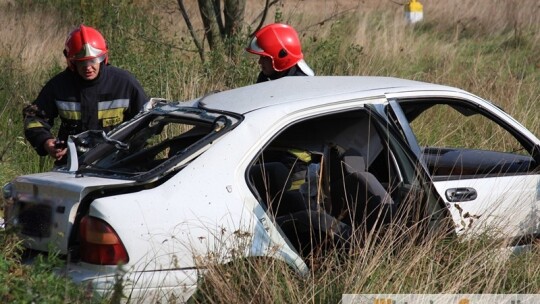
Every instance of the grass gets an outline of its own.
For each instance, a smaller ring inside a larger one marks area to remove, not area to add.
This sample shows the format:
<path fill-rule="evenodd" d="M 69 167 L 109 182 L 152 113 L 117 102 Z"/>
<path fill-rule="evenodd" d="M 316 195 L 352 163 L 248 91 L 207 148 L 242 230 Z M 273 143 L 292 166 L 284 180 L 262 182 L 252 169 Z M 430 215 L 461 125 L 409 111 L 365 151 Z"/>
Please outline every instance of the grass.
<path fill-rule="evenodd" d="M 277 16 L 299 29 L 306 59 L 317 75 L 377 75 L 402 77 L 457 86 L 494 101 L 536 134 L 540 134 L 538 113 L 540 101 L 540 7 L 536 0 L 474 0 L 452 1 L 423 0 L 425 20 L 416 26 L 405 25 L 402 7 L 391 1 L 366 0 L 312 1 L 283 0 L 271 9 L 268 22 Z M 53 164 L 47 159 L 40 159 L 23 138 L 21 111 L 23 104 L 31 102 L 47 79 L 65 67 L 61 52 L 65 38 L 70 29 L 82 22 L 100 28 L 108 39 L 112 64 L 129 70 L 138 78 L 149 95 L 173 99 L 190 99 L 214 90 L 221 90 L 253 83 L 258 72 L 255 58 L 241 51 L 247 40 L 245 36 L 237 41 L 238 56 L 231 60 L 218 54 L 210 55 L 208 62 L 200 63 L 175 4 L 143 0 L 125 1 L 38 1 L 0 1 L 0 138 L 0 184 L 18 175 L 47 170 Z M 265 260 L 235 261 L 231 264 L 214 266 L 209 271 L 198 299 L 204 302 L 260 303 L 315 302 L 338 302 L 342 293 L 540 293 L 540 257 L 537 250 L 512 258 L 489 249 L 495 247 L 488 239 L 463 242 L 436 239 L 428 244 L 409 244 L 396 253 L 390 241 L 359 249 L 345 259 L 337 252 L 319 261 L 319 265 L 308 278 L 299 277 L 282 264 Z M 80 289 L 49 275 L 56 262 L 54 257 L 32 268 L 18 264 L 20 244 L 1 230 L 0 281 L 5 282 L 0 289 L 0 299 L 4 302 L 86 302 Z M 248 0 L 247 26 L 252 27 L 260 7 Z M 201 31 L 195 3 L 187 3 L 199 35 Z"/>
<path fill-rule="evenodd" d="M 537 263 L 540 257 L 539 253 L 534 251 L 514 257 L 503 250 L 488 250 L 502 245 L 487 238 L 480 238 L 470 242 L 454 239 L 434 238 L 427 242 L 419 244 L 412 240 L 403 240 L 392 234 L 391 236 L 382 236 L 382 241 L 353 249 L 349 253 L 335 251 L 317 259 L 317 265 L 307 278 L 300 277 L 280 262 L 265 260 L 241 260 L 225 265 L 215 265 L 210 268 L 193 302 L 210 303 L 338 303 L 342 294 L 419 293 L 427 294 L 450 293 L 454 294 L 497 293 L 538 293 L 540 286 L 540 268 Z M 400 242 L 401 246 L 397 249 L 396 242 Z"/>

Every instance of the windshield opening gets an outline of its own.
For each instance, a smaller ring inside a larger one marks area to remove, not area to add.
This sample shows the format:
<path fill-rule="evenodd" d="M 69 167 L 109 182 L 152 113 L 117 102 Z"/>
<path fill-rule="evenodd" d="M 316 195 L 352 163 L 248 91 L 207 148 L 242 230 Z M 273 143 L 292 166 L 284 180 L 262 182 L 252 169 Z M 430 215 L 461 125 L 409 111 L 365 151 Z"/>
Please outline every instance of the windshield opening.
<path fill-rule="evenodd" d="M 143 179 L 148 179 L 185 165 L 185 159 L 193 159 L 199 150 L 232 128 L 240 120 L 222 113 L 211 113 L 199 110 L 195 111 L 187 108 L 186 109 L 167 112 L 161 111 L 154 111 L 137 119 L 118 130 L 114 130 L 108 136 L 95 134 L 91 132 L 77 138 L 77 151 L 82 153 L 79 157 L 79 168 L 78 173 L 89 173 L 103 175 L 114 178 Z"/>

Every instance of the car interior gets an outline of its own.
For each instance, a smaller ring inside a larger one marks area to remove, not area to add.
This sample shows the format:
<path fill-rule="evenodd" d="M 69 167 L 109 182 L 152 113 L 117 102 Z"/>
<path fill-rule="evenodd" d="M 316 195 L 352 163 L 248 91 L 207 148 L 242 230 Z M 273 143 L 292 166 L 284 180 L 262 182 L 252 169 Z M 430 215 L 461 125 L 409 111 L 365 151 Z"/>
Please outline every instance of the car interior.
<path fill-rule="evenodd" d="M 494 119 L 480 109 L 465 105 L 449 99 L 427 99 L 423 100 L 401 101 L 400 105 L 408 120 L 421 148 L 423 158 L 428 170 L 435 180 L 477 178 L 527 173 L 533 171 L 538 165 L 532 155 L 537 154 L 536 148 L 525 140 L 515 136 L 505 124 Z M 439 136 L 425 136 L 434 133 Z"/>
<path fill-rule="evenodd" d="M 332 114 L 302 121 L 287 128 L 269 143 L 249 169 L 248 178 L 256 195 L 289 241 L 302 256 L 307 257 L 329 248 L 348 246 L 352 236 L 360 236 L 390 223 L 392 216 L 396 214 L 398 206 L 410 189 L 402 185 L 411 183 L 408 179 L 404 184 L 404 178 L 393 153 L 366 109 Z"/>

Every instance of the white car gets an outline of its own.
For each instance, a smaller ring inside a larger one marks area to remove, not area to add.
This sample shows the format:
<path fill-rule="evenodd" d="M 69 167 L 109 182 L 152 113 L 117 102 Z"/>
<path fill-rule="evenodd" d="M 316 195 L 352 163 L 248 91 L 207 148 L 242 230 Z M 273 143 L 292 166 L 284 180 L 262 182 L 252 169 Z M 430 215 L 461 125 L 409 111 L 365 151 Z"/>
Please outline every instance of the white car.
<path fill-rule="evenodd" d="M 169 102 L 153 100 L 148 109 L 108 134 L 90 131 L 69 138 L 70 158 L 66 166 L 48 172 L 17 177 L 2 190 L 7 203 L 6 223 L 17 228 L 28 249 L 39 252 L 57 250 L 66 258 L 67 272 L 75 281 L 89 283 L 99 294 L 112 290 L 119 269 L 123 270 L 128 295 L 150 301 L 173 294 L 185 301 L 192 295 L 207 263 L 225 263 L 235 258 L 267 257 L 283 261 L 301 273 L 309 271 L 305 259 L 316 248 L 327 246 L 348 246 L 349 238 L 392 222 L 402 210 L 413 210 L 404 222 L 410 224 L 425 221 L 425 230 L 451 221 L 453 232 L 461 234 L 497 231 L 497 237 L 509 238 L 511 245 L 527 245 L 539 235 L 538 207 L 540 179 L 537 168 L 540 160 L 540 141 L 524 127 L 492 103 L 457 88 L 394 78 L 393 77 L 290 77 L 212 94 L 187 102 Z"/>

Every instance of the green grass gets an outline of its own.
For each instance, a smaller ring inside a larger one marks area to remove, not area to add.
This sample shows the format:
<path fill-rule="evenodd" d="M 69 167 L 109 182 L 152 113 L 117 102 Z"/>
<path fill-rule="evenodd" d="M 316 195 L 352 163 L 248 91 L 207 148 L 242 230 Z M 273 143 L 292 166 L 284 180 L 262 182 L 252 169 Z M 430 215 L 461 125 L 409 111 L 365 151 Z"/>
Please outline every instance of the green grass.
<path fill-rule="evenodd" d="M 57 273 L 63 263 L 56 254 L 52 253 L 47 256 L 38 256 L 34 263 L 30 266 L 21 264 L 22 245 L 11 231 L 0 230 L 0 283 L 0 302 L 5 303 L 101 303 L 105 302 L 92 296 L 91 292 L 86 290 L 84 286 L 78 286 Z"/>
<path fill-rule="evenodd" d="M 29 28 L 40 28 L 39 17 L 34 21 L 22 20 L 20 16 L 41 13 L 43 18 L 52 15 L 59 27 L 72 28 L 81 22 L 102 30 L 109 43 L 112 64 L 133 72 L 149 95 L 177 100 L 195 98 L 210 91 L 228 89 L 253 83 L 258 72 L 257 59 L 242 50 L 249 38 L 243 35 L 230 43 L 237 55 L 229 57 L 218 53 L 208 54 L 206 63 L 201 63 L 187 32 L 178 33 L 182 27 L 180 14 L 175 15 L 177 28 L 164 21 L 172 12 L 146 1 L 43 1 L 18 0 L 11 7 L 0 7 L 0 25 L 6 20 L 17 19 L 14 37 L 6 37 L 0 47 L 0 181 L 2 185 L 18 175 L 48 170 L 53 164 L 48 158 L 39 158 L 23 137 L 21 107 L 34 99 L 45 82 L 64 67 L 61 56 L 62 44 L 38 46 L 28 58 L 14 41 Z M 318 75 L 377 75 L 402 77 L 453 85 L 494 101 L 536 134 L 540 134 L 540 125 L 537 114 L 540 106 L 540 42 L 538 38 L 539 26 L 534 23 L 522 23 L 519 28 L 499 24 L 463 23 L 459 16 L 435 17 L 445 13 L 439 11 L 429 15 L 429 8 L 442 4 L 425 0 L 426 20 L 417 26 L 407 26 L 394 6 L 377 5 L 377 10 L 359 9 L 317 26 L 307 27 L 301 34 L 306 60 Z M 274 261 L 235 261 L 231 264 L 210 269 L 196 300 L 201 302 L 314 303 L 337 303 L 343 293 L 540 293 L 540 254 L 537 249 L 523 255 L 507 257 L 493 252 L 494 244 L 484 240 L 465 242 L 436 240 L 429 244 L 419 245 L 412 244 L 396 254 L 389 243 L 360 249 L 350 255 L 336 254 L 321 260 L 308 278 L 300 277 L 282 264 Z M 19 263 L 20 245 L 13 235 L 0 230 L 0 300 L 4 302 L 29 303 L 88 302 L 83 289 L 52 274 L 52 270 L 60 262 L 55 255 L 30 267 Z M 317 16 L 316 12 L 299 10 L 291 12 L 283 8 L 275 14 L 287 20 L 313 24 L 319 20 L 306 20 L 307 16 Z M 44 55 L 53 52 L 58 60 L 50 60 Z M 426 129 L 425 138 L 438 137 Z M 47 33 L 48 27 L 41 27 L 41 36 Z M 534 13 L 523 20 L 538 18 Z M 490 0 L 481 1 L 490 6 Z"/>

